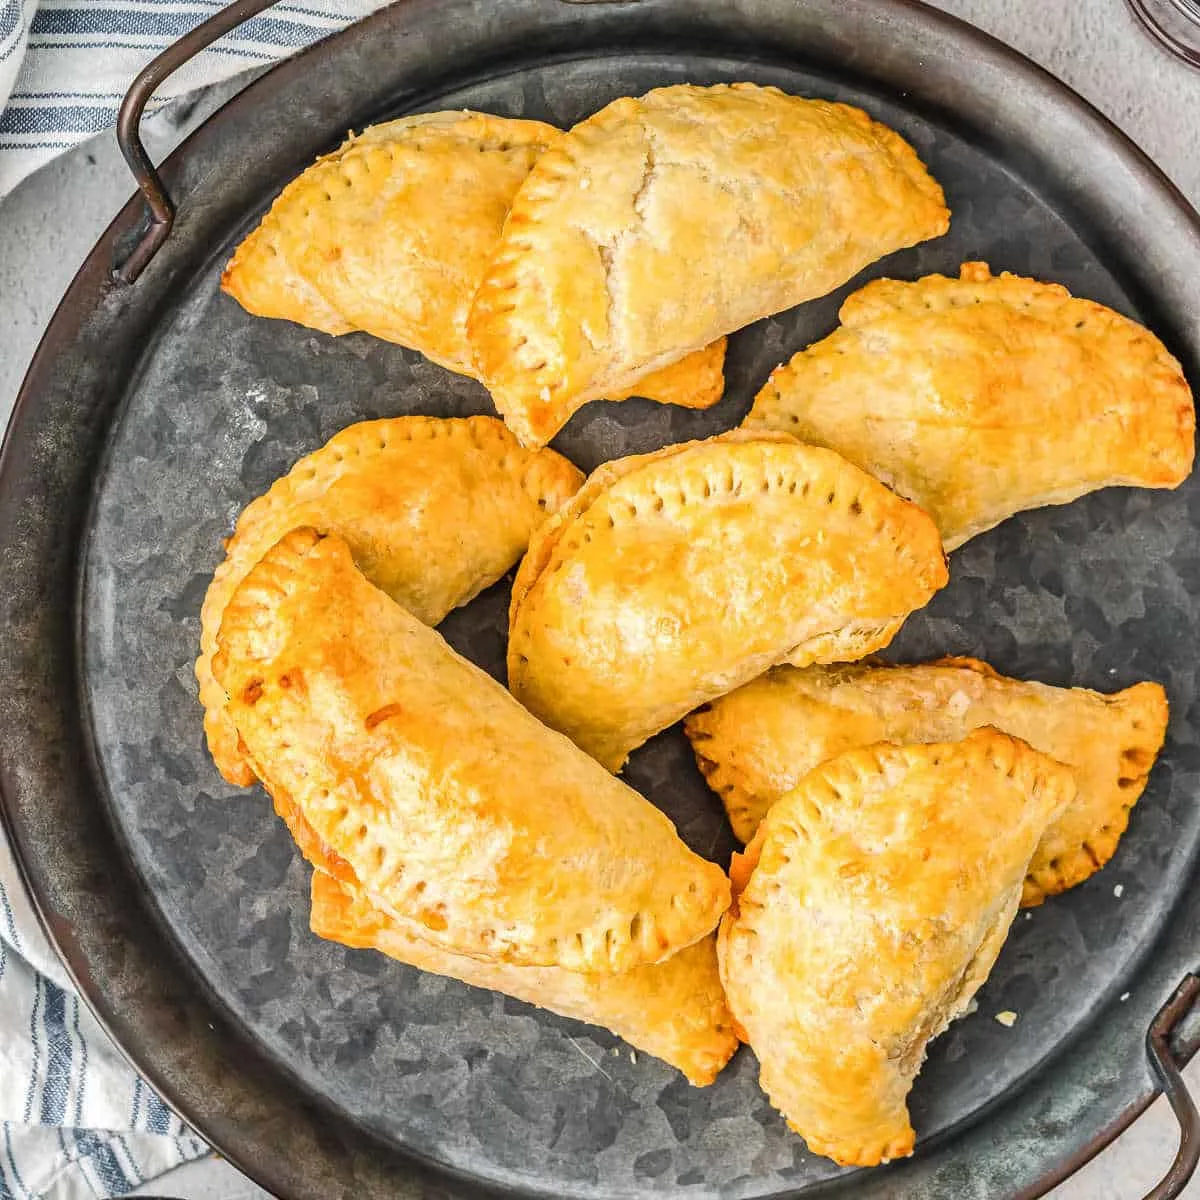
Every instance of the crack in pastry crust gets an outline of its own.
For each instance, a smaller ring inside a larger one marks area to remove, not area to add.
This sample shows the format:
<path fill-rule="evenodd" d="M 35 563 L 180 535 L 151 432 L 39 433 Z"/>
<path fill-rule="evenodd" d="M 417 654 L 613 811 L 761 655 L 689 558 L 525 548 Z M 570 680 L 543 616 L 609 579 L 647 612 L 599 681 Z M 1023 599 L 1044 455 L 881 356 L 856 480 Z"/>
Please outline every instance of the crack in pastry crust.
<path fill-rule="evenodd" d="M 958 743 L 920 746 L 881 745 L 847 752 L 815 769 L 770 811 L 733 877 L 743 885 L 719 932 L 719 959 L 730 1008 L 760 1062 L 760 1085 L 812 1150 L 845 1165 L 870 1166 L 912 1153 L 914 1136 L 905 1101 L 929 1042 L 963 1011 L 990 971 L 1014 916 L 1027 863 L 1046 825 L 1071 800 L 1075 783 L 1069 769 L 996 730 L 980 730 Z"/>
<path fill-rule="evenodd" d="M 926 603 L 947 578 L 942 548 L 928 516 L 831 452 L 803 445 L 786 436 L 733 432 L 707 441 L 683 444 L 604 465 L 591 475 L 573 499 L 534 535 L 513 587 L 508 657 L 509 687 L 528 709 L 615 771 L 633 748 L 698 706 L 783 661 L 806 662 L 858 658 L 885 645 L 908 613 Z"/>
<path fill-rule="evenodd" d="M 711 932 L 729 900 L 728 880 L 720 869 L 689 852 L 664 814 L 529 715 L 503 688 L 365 579 L 342 539 L 302 528 L 286 535 L 247 575 L 225 608 L 212 673 L 228 695 L 228 711 L 268 792 L 293 802 L 323 847 L 343 859 L 373 903 L 391 916 L 422 925 L 422 936 L 445 949 L 495 961 L 593 971 L 616 971 L 660 961 Z"/>
<path fill-rule="evenodd" d="M 540 158 L 515 198 L 502 237 L 467 320 L 477 368 L 509 425 L 526 444 L 543 444 L 587 401 L 626 387 L 639 373 L 665 365 L 755 320 L 827 293 L 886 253 L 945 233 L 949 217 L 941 190 L 906 141 L 859 110 L 744 83 L 706 88 L 678 85 L 615 101 L 575 127 Z"/>
<path fill-rule="evenodd" d="M 564 136 L 560 130 L 542 123 L 469 112 L 419 114 L 371 127 L 310 167 L 285 188 L 259 226 L 239 246 L 222 277 L 222 288 L 253 314 L 290 320 L 335 335 L 359 330 L 414 349 L 450 371 L 475 376 L 465 328 L 469 307 L 499 238 L 510 203 L 537 158 Z M 714 404 L 723 393 L 724 339 L 716 339 L 688 359 L 636 380 L 609 398 L 622 399 L 634 395 L 700 409 Z"/>
<path fill-rule="evenodd" d="M 1066 503 L 1096 489 L 1114 484 L 1171 489 L 1191 472 L 1194 451 L 1195 405 L 1180 366 L 1151 332 L 1106 307 L 1071 295 L 1065 288 L 1007 274 L 993 277 L 984 263 L 965 263 L 957 280 L 933 274 L 915 282 L 876 280 L 848 298 L 841 308 L 842 327 L 775 370 L 756 398 L 744 427 L 781 430 L 837 451 L 931 513 L 949 551 L 1022 509 Z"/>
<path fill-rule="evenodd" d="M 409 965 L 479 987 L 494 990 L 573 1019 L 610 1029 L 631 1045 L 678 1068 L 694 1086 L 709 1086 L 732 1056 L 738 1045 L 718 974 L 714 936 L 709 935 L 660 963 L 620 973 L 588 974 L 551 967 L 526 967 L 480 960 L 440 949 L 374 906 L 362 892 L 316 870 L 312 880 L 311 929 L 317 935 L 352 947 L 374 949 Z"/>
<path fill-rule="evenodd" d="M 306 457 L 243 510 L 206 594 L 201 613 L 201 652 L 195 667 L 209 748 L 222 775 L 237 786 L 250 786 L 255 780 L 225 712 L 225 693 L 212 677 L 211 661 L 223 612 L 236 587 L 266 550 L 290 529 L 304 524 L 343 535 L 368 578 L 425 623 L 433 625 L 503 576 L 523 554 L 533 529 L 564 503 L 584 479 L 574 466 L 553 451 L 525 451 L 499 420 L 488 417 L 455 418 L 403 417 L 357 423 L 339 432 L 324 446 Z"/>
<path fill-rule="evenodd" d="M 1021 902 L 1028 907 L 1084 881 L 1112 858 L 1163 742 L 1168 720 L 1167 696 L 1160 684 L 1144 682 L 1110 695 L 1079 688 L 1068 689 L 1005 678 L 977 659 L 948 658 L 916 666 L 855 665 L 774 670 L 689 716 L 684 727 L 709 786 L 721 796 L 736 836 L 747 843 L 771 806 L 817 765 L 847 750 L 878 742 L 917 743 L 959 740 L 978 727 L 994 726 L 1072 767 L 1079 788 L 1074 802 L 1048 827 L 1031 862 Z"/>

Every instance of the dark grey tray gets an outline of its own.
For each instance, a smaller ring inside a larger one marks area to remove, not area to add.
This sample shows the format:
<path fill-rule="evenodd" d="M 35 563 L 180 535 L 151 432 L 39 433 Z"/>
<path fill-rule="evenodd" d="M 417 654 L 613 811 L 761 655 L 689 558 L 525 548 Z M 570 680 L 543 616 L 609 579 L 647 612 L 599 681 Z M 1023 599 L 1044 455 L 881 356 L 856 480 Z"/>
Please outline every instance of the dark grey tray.
<path fill-rule="evenodd" d="M 949 236 L 880 262 L 835 295 L 761 323 L 731 339 L 726 400 L 706 414 L 635 403 L 589 406 L 554 443 L 580 466 L 731 428 L 772 366 L 832 328 L 843 296 L 872 276 L 954 272 L 965 258 L 1052 280 L 1152 325 L 1200 383 L 1200 237 L 1195 216 L 1137 150 L 1047 75 L 968 28 L 912 3 L 658 0 L 570 7 L 553 0 L 414 0 L 383 12 L 268 74 L 213 118 L 163 169 L 181 212 L 176 228 L 133 286 L 109 275 L 143 230 L 141 202 L 128 205 L 80 273 L 29 373 L 0 468 L 0 596 L 7 634 L 0 648 L 0 776 L 8 825 L 50 928 L 88 997 L 135 1060 L 189 1120 L 266 1186 L 292 1197 L 513 1193 L 560 1197 L 828 1195 L 962 1198 L 1039 1194 L 1142 1109 L 1156 1089 L 1140 1045 L 1150 1019 L 1200 955 L 1200 905 L 1192 876 L 1200 832 L 1200 714 L 1194 649 L 1200 624 L 1200 482 L 1170 494 L 1116 489 L 1009 521 L 951 556 L 951 585 L 906 625 L 892 655 L 974 654 L 1013 675 L 1111 690 L 1146 677 L 1166 683 L 1173 709 L 1167 746 L 1113 864 L 1086 885 L 1019 918 L 978 1008 L 935 1043 L 911 1098 L 920 1143 L 914 1160 L 870 1173 L 844 1172 L 807 1152 L 758 1092 L 754 1057 L 744 1049 L 712 1088 L 701 1090 L 607 1034 L 308 934 L 308 872 L 263 795 L 227 788 L 205 754 L 192 674 L 201 598 L 235 513 L 302 455 L 354 420 L 403 413 L 450 415 L 493 411 L 484 390 L 401 349 L 358 335 L 337 339 L 250 317 L 216 288 L 221 266 L 281 185 L 351 128 L 411 110 L 466 107 L 569 124 L 613 98 L 669 82 L 747 79 L 861 105 L 908 136 L 945 188 L 954 218 Z M 673 816 L 687 842 L 724 863 L 733 842 L 677 728 L 635 754 L 626 777 Z M 446 621 L 446 637 L 489 671 L 502 673 L 507 581 Z M 1004 1008 L 1021 1014 L 1012 1030 L 991 1019 Z"/>

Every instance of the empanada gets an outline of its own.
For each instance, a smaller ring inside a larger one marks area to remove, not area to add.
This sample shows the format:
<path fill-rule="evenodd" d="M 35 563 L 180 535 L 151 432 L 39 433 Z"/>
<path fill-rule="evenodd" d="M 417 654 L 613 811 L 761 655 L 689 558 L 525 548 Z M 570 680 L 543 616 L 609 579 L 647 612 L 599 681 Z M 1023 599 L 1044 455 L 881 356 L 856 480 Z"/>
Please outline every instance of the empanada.
<path fill-rule="evenodd" d="M 316 935 L 353 947 L 374 949 L 413 967 L 503 993 L 570 1018 L 608 1028 L 633 1046 L 676 1067 L 695 1086 L 710 1085 L 738 1047 L 718 973 L 714 937 L 709 935 L 662 962 L 621 973 L 585 974 L 554 967 L 525 967 L 480 960 L 444 950 L 417 936 L 373 906 L 363 894 L 318 871 L 313 874 L 311 928 Z"/>
<path fill-rule="evenodd" d="M 776 669 L 688 717 L 684 727 L 710 786 L 721 796 L 736 835 L 747 842 L 770 807 L 817 765 L 847 750 L 878 742 L 911 743 L 954 741 L 983 726 L 995 726 L 1073 768 L 1079 788 L 1074 802 L 1048 827 L 1031 862 L 1021 902 L 1031 906 L 1086 879 L 1111 859 L 1164 739 L 1169 712 L 1162 686 L 1145 681 L 1110 696 L 1085 689 L 1067 689 L 1005 678 L 977 659 L 950 658 L 923 665 L 899 667 L 865 665 Z"/>
<path fill-rule="evenodd" d="M 465 112 L 420 114 L 371 127 L 316 163 L 285 188 L 259 226 L 242 242 L 222 276 L 222 288 L 253 314 L 286 319 L 336 335 L 359 330 L 417 350 L 453 372 L 475 375 L 465 331 L 467 310 L 498 241 L 511 200 L 536 159 L 564 134 L 544 123 Z M 713 343 L 685 362 L 638 380 L 612 398 L 637 395 L 690 407 L 707 407 L 722 397 L 724 339 Z"/>
<path fill-rule="evenodd" d="M 611 462 L 592 474 L 572 501 L 535 533 L 513 587 L 508 656 L 509 688 L 530 710 L 616 772 L 631 750 L 690 711 L 783 661 L 799 664 L 857 659 L 889 643 L 906 617 L 947 582 L 945 560 L 935 528 L 927 515 L 830 451 L 800 444 L 787 435 L 734 433 Z"/>
<path fill-rule="evenodd" d="M 991 970 L 1016 910 L 1029 859 L 1044 829 L 1075 793 L 1070 769 L 995 730 L 981 730 L 954 744 L 918 746 L 883 745 L 848 752 L 818 767 L 769 812 L 744 857 L 731 868 L 738 894 L 718 936 L 721 973 L 733 1015 L 760 1062 L 760 1085 L 812 1150 L 845 1165 L 873 1165 L 912 1153 L 914 1136 L 905 1101 L 929 1042 L 964 1010 Z"/>
<path fill-rule="evenodd" d="M 914 282 L 875 280 L 846 300 L 839 315 L 843 326 L 775 371 L 758 395 L 744 426 L 788 431 L 803 440 L 830 447 L 926 509 L 936 521 L 948 551 L 1023 509 L 1065 503 L 1105 485 L 1174 488 L 1188 476 L 1193 463 L 1195 415 L 1192 396 L 1179 364 L 1149 331 L 1097 303 L 1072 297 L 1065 288 L 1007 274 L 993 277 L 984 263 L 966 263 L 958 280 L 935 275 Z"/>
<path fill-rule="evenodd" d="M 273 796 L 294 804 L 321 843 L 342 860 L 374 904 L 391 916 L 421 926 L 421 934 L 445 950 L 519 964 L 611 972 L 659 961 L 711 932 L 729 900 L 728 881 L 721 870 L 686 849 L 666 816 L 532 717 L 493 679 L 451 650 L 444 640 L 366 580 L 341 538 L 302 528 L 286 535 L 246 576 L 226 605 L 212 665 L 251 765 Z"/>
<path fill-rule="evenodd" d="M 903 138 L 857 109 L 748 84 L 708 86 L 678 85 L 615 101 L 574 128 L 539 159 L 514 199 L 496 254 L 479 288 L 467 323 L 477 369 L 508 424 L 525 444 L 543 444 L 588 400 L 622 391 L 636 379 L 760 318 L 828 293 L 879 257 L 946 232 L 949 216 L 941 189 Z"/>
<path fill-rule="evenodd" d="M 286 531 L 304 524 L 341 535 L 349 545 L 357 563 L 369 579 L 420 620 L 433 625 L 504 575 L 525 552 L 531 532 L 576 491 L 583 477 L 570 462 L 550 450 L 533 453 L 522 448 L 501 422 L 491 417 L 445 419 L 411 416 L 357 423 L 341 431 L 322 448 L 304 458 L 243 511 L 205 597 L 201 615 L 201 652 L 196 668 L 209 748 L 221 773 L 232 783 L 248 787 L 255 779 L 239 747 L 236 731 L 224 713 L 225 693 L 212 677 L 211 666 L 219 625 L 229 597 L 253 565 Z"/>

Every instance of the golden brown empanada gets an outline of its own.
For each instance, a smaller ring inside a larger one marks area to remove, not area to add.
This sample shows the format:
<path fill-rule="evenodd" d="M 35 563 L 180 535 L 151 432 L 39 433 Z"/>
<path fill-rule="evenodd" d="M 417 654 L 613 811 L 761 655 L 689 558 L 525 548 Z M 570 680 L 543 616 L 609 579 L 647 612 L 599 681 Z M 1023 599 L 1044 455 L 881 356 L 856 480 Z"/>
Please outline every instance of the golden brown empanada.
<path fill-rule="evenodd" d="M 622 391 L 637 378 L 760 318 L 828 293 L 880 256 L 946 232 L 949 216 L 941 190 L 904 139 L 857 109 L 747 84 L 706 87 L 678 85 L 615 101 L 571 130 L 539 159 L 515 197 L 491 266 L 479 288 L 467 323 L 477 368 L 507 423 L 525 444 L 543 444 L 588 400 Z"/>
<path fill-rule="evenodd" d="M 251 765 L 273 796 L 295 805 L 321 844 L 343 861 L 373 903 L 391 916 L 421 926 L 421 935 L 445 949 L 497 961 L 611 972 L 662 960 L 710 932 L 729 901 L 728 882 L 722 870 L 690 853 L 664 815 L 526 712 L 498 683 L 454 652 L 440 636 L 366 581 L 342 539 L 303 528 L 287 535 L 249 572 L 225 607 L 212 666 Z"/>
<path fill-rule="evenodd" d="M 735 431 L 707 441 L 689 443 L 605 464 L 590 476 L 573 500 L 536 532 L 514 582 L 508 654 L 509 688 L 533 712 L 615 772 L 631 750 L 697 707 L 784 661 L 802 664 L 859 658 L 887 644 L 910 612 L 926 603 L 948 578 L 937 532 L 928 516 L 828 450 L 802 445 L 786 435 L 756 435 Z"/>
<path fill-rule="evenodd" d="M 467 310 L 498 241 L 511 200 L 536 159 L 564 135 L 550 125 L 468 112 L 420 114 L 371 127 L 316 163 L 285 188 L 259 227 L 241 244 L 222 276 L 222 288 L 255 315 L 283 318 L 336 335 L 359 330 L 417 350 L 454 372 L 475 375 L 465 331 Z M 687 361 L 634 381 L 614 398 L 637 395 L 690 407 L 710 407 L 723 393 L 724 340 L 717 340 Z"/>
<path fill-rule="evenodd" d="M 731 868 L 739 894 L 720 928 L 720 970 L 734 1018 L 760 1061 L 760 1084 L 812 1151 L 846 1165 L 873 1165 L 911 1153 L 914 1137 L 905 1102 L 929 1041 L 962 1013 L 990 972 L 1014 916 L 1029 859 L 1044 829 L 1075 793 L 1070 769 L 995 730 L 981 730 L 952 745 L 880 746 L 847 752 L 815 769 L 770 811 L 742 860 Z"/>
<path fill-rule="evenodd" d="M 255 781 L 225 711 L 225 693 L 212 677 L 211 665 L 219 625 L 229 597 L 260 556 L 289 530 L 305 524 L 343 536 L 366 577 L 422 621 L 433 625 L 504 575 L 525 552 L 531 532 L 575 491 L 584 478 L 572 464 L 552 451 L 531 452 L 522 448 L 502 423 L 491 417 L 445 419 L 411 416 L 357 423 L 341 431 L 319 450 L 307 456 L 243 511 L 206 595 L 201 614 L 201 653 L 195 665 L 209 748 L 221 773 L 232 783 L 247 787 Z"/>
<path fill-rule="evenodd" d="M 1071 297 L 1066 288 L 1009 275 L 992 276 L 984 263 L 966 263 L 958 280 L 933 274 L 915 283 L 878 279 L 850 297 L 841 308 L 842 327 L 772 373 L 744 423 L 747 428 L 783 430 L 812 443 L 831 447 L 931 513 L 949 550 L 1024 509 L 1067 502 L 1106 485 L 1173 488 L 1189 475 L 1193 462 L 1195 413 L 1191 394 L 1178 363 L 1149 331 L 1099 304 Z"/>
<path fill-rule="evenodd" d="M 1075 800 L 1047 829 L 1031 862 L 1022 901 L 1027 907 L 1079 883 L 1104 866 L 1114 853 L 1165 736 L 1169 708 L 1163 687 L 1143 682 L 1112 695 L 1008 679 L 976 659 L 948 658 L 924 665 L 899 667 L 865 665 L 776 669 L 688 717 L 684 727 L 708 783 L 721 796 L 738 839 L 749 841 L 769 808 L 817 765 L 845 751 L 878 742 L 917 743 L 959 740 L 976 727 L 994 726 L 1073 768 L 1078 788 Z"/>
<path fill-rule="evenodd" d="M 480 960 L 439 948 L 388 917 L 359 892 L 318 871 L 313 874 L 311 928 L 316 935 L 353 947 L 374 949 L 413 967 L 503 993 L 570 1018 L 608 1028 L 633 1046 L 676 1067 L 696 1087 L 711 1084 L 738 1046 L 718 973 L 714 938 L 711 934 L 660 963 L 620 973 L 586 974 L 555 967 L 527 967 Z"/>

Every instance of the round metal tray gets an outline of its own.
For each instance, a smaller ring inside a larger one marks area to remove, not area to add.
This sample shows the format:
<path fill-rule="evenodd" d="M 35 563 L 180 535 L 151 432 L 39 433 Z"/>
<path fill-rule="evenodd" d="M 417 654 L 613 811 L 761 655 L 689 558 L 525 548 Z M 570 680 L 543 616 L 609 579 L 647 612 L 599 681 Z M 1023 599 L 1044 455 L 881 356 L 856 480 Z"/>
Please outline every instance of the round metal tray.
<path fill-rule="evenodd" d="M 263 796 L 228 789 L 206 757 L 192 673 L 201 598 L 235 513 L 296 460 L 353 420 L 411 412 L 450 415 L 491 410 L 484 390 L 401 349 L 358 335 L 337 339 L 248 316 L 216 288 L 221 266 L 282 185 L 351 128 L 410 111 L 464 106 L 570 124 L 615 97 L 671 82 L 747 79 L 861 105 L 908 137 L 945 187 L 954 216 L 949 236 L 882 261 L 835 295 L 765 321 L 731 339 L 726 400 L 706 414 L 636 403 L 589 406 L 555 443 L 581 466 L 732 427 L 771 367 L 834 327 L 839 300 L 871 276 L 954 272 L 965 258 L 1053 280 L 1149 323 L 1200 380 L 1200 225 L 1153 166 L 1083 103 L 1025 60 L 959 23 L 913 3 L 770 0 L 658 0 L 570 7 L 559 0 L 409 0 L 277 67 L 221 111 L 165 164 L 162 177 L 180 207 L 174 231 L 148 229 L 140 199 L 124 209 L 84 266 L 51 326 L 23 388 L 0 466 L 0 590 L 7 634 L 0 646 L 0 784 L 8 828 L 49 928 L 89 1000 L 139 1066 L 199 1131 L 272 1191 L 296 1197 L 514 1193 L 557 1197 L 724 1196 L 990 1197 L 1040 1194 L 1127 1124 L 1157 1090 L 1141 1044 L 1150 1020 L 1200 956 L 1200 893 L 1192 881 L 1200 833 L 1200 697 L 1194 651 L 1200 624 L 1200 482 L 1169 494 L 1115 489 L 1009 521 L 952 556 L 951 585 L 905 626 L 894 657 L 973 653 L 1011 674 L 1111 690 L 1147 676 L 1166 683 L 1174 709 L 1167 746 L 1114 863 L 1086 885 L 1019 918 L 976 1012 L 934 1043 L 911 1100 L 920 1141 L 914 1159 L 872 1172 L 845 1172 L 806 1151 L 758 1092 L 754 1057 L 745 1049 L 711 1089 L 694 1090 L 665 1065 L 629 1055 L 612 1036 L 307 933 L 307 870 Z M 692 847 L 725 862 L 733 842 L 676 729 L 637 753 L 626 777 L 671 814 Z M 507 582 L 448 619 L 446 637 L 489 670 L 502 670 Z M 1196 1048 L 1198 1031 L 1184 1024 L 1171 1047 L 1180 1062 Z M 1012 1030 L 991 1019 L 1002 1008 L 1021 1014 Z"/>

